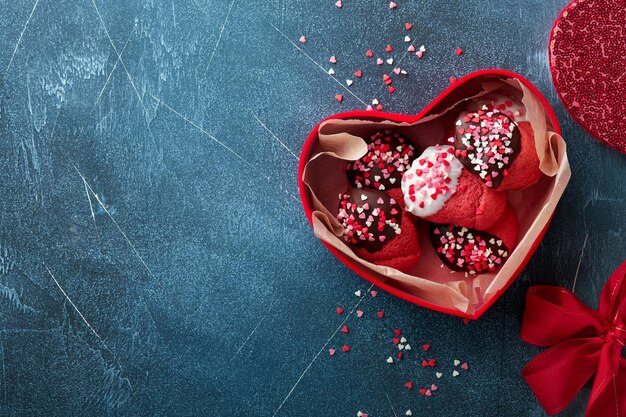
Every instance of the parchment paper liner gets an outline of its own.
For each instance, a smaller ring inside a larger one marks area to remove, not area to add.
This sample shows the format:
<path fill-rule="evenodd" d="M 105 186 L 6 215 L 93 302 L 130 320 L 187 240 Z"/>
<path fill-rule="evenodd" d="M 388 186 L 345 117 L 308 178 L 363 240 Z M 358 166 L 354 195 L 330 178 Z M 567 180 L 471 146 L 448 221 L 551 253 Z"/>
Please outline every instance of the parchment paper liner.
<path fill-rule="evenodd" d="M 332 119 L 319 126 L 317 143 L 313 147 L 305 167 L 303 180 L 311 192 L 313 226 L 315 235 L 378 276 L 382 281 L 433 304 L 471 314 L 498 291 L 506 285 L 551 217 L 571 175 L 566 153 L 566 144 L 560 135 L 554 132 L 541 101 L 517 79 L 486 76 L 468 82 L 445 98 L 433 109 L 431 114 L 413 123 L 398 123 L 390 121 L 352 120 Z M 437 143 L 444 144 L 453 131 L 456 115 L 472 100 L 476 100 L 490 92 L 504 92 L 520 99 L 526 110 L 526 116 L 515 120 L 531 123 L 534 131 L 537 152 L 540 160 L 540 168 L 545 175 L 538 183 L 524 190 L 508 192 L 508 197 L 518 216 L 519 226 L 518 244 L 498 272 L 469 277 L 442 267 L 430 241 L 427 221 L 418 221 L 418 230 L 422 256 L 410 275 L 388 267 L 375 265 L 356 256 L 341 238 L 342 228 L 335 217 L 338 204 L 338 195 L 348 188 L 348 181 L 343 171 L 346 161 L 358 159 L 366 153 L 367 146 L 363 139 L 384 128 L 392 128 L 411 140 L 419 154 L 426 147 Z"/>

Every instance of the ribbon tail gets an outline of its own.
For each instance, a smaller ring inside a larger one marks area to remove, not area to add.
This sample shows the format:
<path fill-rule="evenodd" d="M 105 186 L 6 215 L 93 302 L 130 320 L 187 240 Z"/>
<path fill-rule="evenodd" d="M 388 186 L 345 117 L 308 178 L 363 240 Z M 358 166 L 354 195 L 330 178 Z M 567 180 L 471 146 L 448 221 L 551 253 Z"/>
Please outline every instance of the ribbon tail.
<path fill-rule="evenodd" d="M 572 400 L 579 391 L 597 370 L 603 344 L 602 340 L 598 337 L 566 340 L 541 353 L 526 365 L 522 372 L 522 375 L 544 409 L 550 415 L 554 415 L 563 410 Z"/>
<path fill-rule="evenodd" d="M 624 381 L 626 366 L 620 365 L 621 355 L 621 345 L 608 343 L 603 346 L 602 351 L 587 408 L 585 417 L 605 417 L 610 416 L 621 417 L 626 408 L 626 386 Z"/>

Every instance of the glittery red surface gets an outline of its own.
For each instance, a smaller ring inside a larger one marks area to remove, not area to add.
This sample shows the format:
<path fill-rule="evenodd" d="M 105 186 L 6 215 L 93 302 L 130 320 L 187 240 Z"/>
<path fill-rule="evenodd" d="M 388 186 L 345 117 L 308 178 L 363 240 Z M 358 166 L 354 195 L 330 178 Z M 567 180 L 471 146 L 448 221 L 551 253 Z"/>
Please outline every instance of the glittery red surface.
<path fill-rule="evenodd" d="M 569 4 L 556 22 L 552 32 L 550 44 L 550 63 L 554 83 L 562 101 L 574 119 L 581 125 L 595 138 L 626 154 L 626 52 L 626 0 L 576 0 Z"/>

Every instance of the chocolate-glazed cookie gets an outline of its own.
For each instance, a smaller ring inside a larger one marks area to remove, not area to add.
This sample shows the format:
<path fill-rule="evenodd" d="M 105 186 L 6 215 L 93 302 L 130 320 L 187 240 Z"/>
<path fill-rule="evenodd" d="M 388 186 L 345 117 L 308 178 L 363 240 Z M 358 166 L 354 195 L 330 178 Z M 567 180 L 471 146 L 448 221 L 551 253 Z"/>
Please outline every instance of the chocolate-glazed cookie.
<path fill-rule="evenodd" d="M 431 241 L 437 254 L 445 266 L 453 270 L 475 275 L 494 271 L 501 267 L 509 256 L 517 241 L 518 227 L 516 216 L 510 204 L 495 225 L 486 231 L 482 231 L 449 224 L 445 225 L 432 223 L 430 230 Z"/>
<path fill-rule="evenodd" d="M 337 218 L 345 229 L 343 237 L 346 242 L 356 247 L 361 247 L 371 252 L 377 251 L 386 243 L 401 233 L 401 209 L 397 202 L 385 193 L 369 189 L 352 189 L 339 196 L 340 200 Z"/>
<path fill-rule="evenodd" d="M 473 112 L 465 112 L 457 121 L 454 141 L 455 149 L 455 156 L 461 161 L 468 171 L 479 176 L 488 187 L 496 189 L 508 175 L 508 171 L 513 162 L 520 152 L 521 148 L 520 132 L 516 123 L 508 116 L 498 109 L 484 106 L 480 110 Z"/>
<path fill-rule="evenodd" d="M 346 171 L 350 183 L 356 188 L 372 188 L 381 191 L 399 187 L 403 172 L 411 166 L 415 150 L 408 140 L 392 130 L 385 130 L 372 135 L 367 142 L 368 152 L 359 160 L 347 162 Z"/>

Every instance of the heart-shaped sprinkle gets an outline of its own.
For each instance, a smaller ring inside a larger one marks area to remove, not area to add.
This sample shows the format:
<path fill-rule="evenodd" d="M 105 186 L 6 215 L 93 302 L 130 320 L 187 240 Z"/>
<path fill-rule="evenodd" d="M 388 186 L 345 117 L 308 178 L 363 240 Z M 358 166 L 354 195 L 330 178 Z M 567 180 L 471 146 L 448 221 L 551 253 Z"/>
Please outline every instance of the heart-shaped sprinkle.
<path fill-rule="evenodd" d="M 353 81 L 349 79 L 347 79 L 346 82 L 347 86 L 351 86 L 353 83 Z"/>
<path fill-rule="evenodd" d="M 389 53 L 393 51 L 393 47 L 391 45 L 387 45 L 385 49 L 385 51 Z"/>
<path fill-rule="evenodd" d="M 363 77 L 362 76 L 362 70 L 358 69 L 360 70 L 355 71 L 354 75 L 359 78 Z"/>
<path fill-rule="evenodd" d="M 387 64 L 392 65 L 394 61 L 393 58 L 390 58 L 386 60 Z"/>
<path fill-rule="evenodd" d="M 392 338 L 392 342 L 396 345 L 398 345 L 400 343 L 400 339 L 398 338 Z"/>
<path fill-rule="evenodd" d="M 428 396 L 432 396 L 432 393 L 430 389 L 428 389 L 427 391 L 426 389 L 425 395 Z"/>
<path fill-rule="evenodd" d="M 372 290 L 370 293 L 372 297 L 376 297 L 378 293 L 377 292 L 376 290 Z"/>
<path fill-rule="evenodd" d="M 390 94 L 393 94 L 395 91 L 396 90 L 395 87 L 391 86 L 388 89 Z"/>
<path fill-rule="evenodd" d="M 432 384 L 430 389 L 432 390 L 430 391 L 436 391 L 438 390 L 438 386 L 434 384 Z"/>
<path fill-rule="evenodd" d="M 411 30 L 413 26 L 413 24 L 411 23 L 405 23 L 405 29 L 407 30 Z"/>
<path fill-rule="evenodd" d="M 409 45 L 409 48 L 408 46 L 407 52 L 411 53 L 415 51 L 415 49 L 414 45 Z"/>
<path fill-rule="evenodd" d="M 333 68 L 331 68 L 328 70 L 328 74 L 331 75 L 331 76 L 335 74 L 335 72 Z"/>
<path fill-rule="evenodd" d="M 406 343 L 407 341 L 408 340 L 404 337 L 401 337 L 400 341 L 402 342 L 400 343 Z"/>
<path fill-rule="evenodd" d="M 385 313 L 383 312 L 385 311 L 378 311 L 377 314 L 378 317 L 382 319 L 383 318 L 384 318 Z"/>
<path fill-rule="evenodd" d="M 337 61 L 336 57 L 334 55 L 330 57 L 329 61 L 331 64 L 335 64 Z"/>
<path fill-rule="evenodd" d="M 401 334 L 401 329 L 394 329 L 394 331 L 393 331 L 395 335 L 400 336 Z"/>
<path fill-rule="evenodd" d="M 412 348 L 410 344 L 406 344 L 405 346 L 405 350 L 411 350 Z"/>
<path fill-rule="evenodd" d="M 367 52 L 366 50 L 366 54 L 365 52 L 366 57 L 371 57 L 369 58 L 373 57 L 373 52 L 372 50 L 368 50 Z"/>
<path fill-rule="evenodd" d="M 409 408 L 407 411 L 406 409 L 405 415 L 408 416 L 412 416 L 412 412 Z"/>
<path fill-rule="evenodd" d="M 439 380 L 443 375 L 441 372 L 436 372 L 436 376 Z"/>
<path fill-rule="evenodd" d="M 462 369 L 467 370 L 468 370 L 468 366 L 469 367 L 467 362 L 464 362 L 461 366 Z"/>
<path fill-rule="evenodd" d="M 343 345 L 342 350 L 342 351 L 346 353 L 350 351 L 350 347 L 347 345 Z"/>
<path fill-rule="evenodd" d="M 424 351 L 428 351 L 430 348 L 430 344 L 423 344 L 423 346 L 422 347 Z"/>
<path fill-rule="evenodd" d="M 397 8 L 397 4 L 396 3 L 392 1 L 392 2 L 389 3 L 389 8 L 392 9 L 392 10 Z"/>
<path fill-rule="evenodd" d="M 304 36 L 302 36 L 299 38 L 299 42 L 304 44 L 305 43 L 307 42 L 307 38 Z"/>
<path fill-rule="evenodd" d="M 458 366 L 461 362 L 457 359 L 456 359 L 453 361 L 454 365 L 454 366 Z"/>
<path fill-rule="evenodd" d="M 336 310 L 337 314 L 342 314 L 344 311 L 344 309 L 340 307 L 337 307 Z"/>
<path fill-rule="evenodd" d="M 406 345 L 401 344 L 397 344 L 399 345 L 397 346 L 399 350 L 403 350 L 405 346 Z"/>
<path fill-rule="evenodd" d="M 387 363 L 391 363 L 390 364 L 394 362 L 393 356 L 392 358 L 391 356 L 387 358 L 386 361 Z"/>
<path fill-rule="evenodd" d="M 413 387 L 413 382 L 411 381 L 409 381 L 404 384 L 407 389 L 411 390 Z"/>
<path fill-rule="evenodd" d="M 459 374 L 460 373 L 456 370 L 455 369 L 452 373 L 452 374 L 453 377 L 457 377 Z"/>
<path fill-rule="evenodd" d="M 425 395 L 426 393 L 426 389 L 424 388 L 420 388 L 419 392 L 421 395 Z"/>
<path fill-rule="evenodd" d="M 345 333 L 349 333 L 349 329 L 348 326 L 344 325 L 341 329 L 342 332 Z"/>
<path fill-rule="evenodd" d="M 363 316 L 364 312 L 360 310 L 357 310 L 356 313 L 359 318 Z"/>
<path fill-rule="evenodd" d="M 337 94 L 335 97 L 336 101 L 341 102 L 343 101 L 343 95 L 341 94 Z"/>
<path fill-rule="evenodd" d="M 417 51 L 415 55 L 420 59 L 424 56 L 423 55 L 424 52 L 420 50 L 418 51 Z"/>
<path fill-rule="evenodd" d="M 384 62 L 381 58 L 377 58 L 376 62 L 378 66 L 379 65 L 382 65 Z"/>
<path fill-rule="evenodd" d="M 356 290 L 354 294 L 358 297 L 361 297 L 362 295 L 362 291 L 360 290 Z"/>
<path fill-rule="evenodd" d="M 411 38 L 409 36 L 405 36 L 404 41 L 405 42 L 407 43 L 411 41 Z"/>
<path fill-rule="evenodd" d="M 336 7 L 338 8 L 342 8 L 343 5 L 341 0 L 338 0 L 335 4 Z"/>
<path fill-rule="evenodd" d="M 329 355 L 331 356 L 335 356 L 334 355 L 336 351 L 335 349 L 331 348 L 327 351 L 329 351 Z"/>
<path fill-rule="evenodd" d="M 456 48 L 455 50 L 455 54 L 458 56 L 460 56 L 463 52 L 464 51 L 460 48 Z"/>
<path fill-rule="evenodd" d="M 399 67 L 398 68 L 394 68 L 393 72 L 398 75 L 400 74 L 401 70 Z"/>

